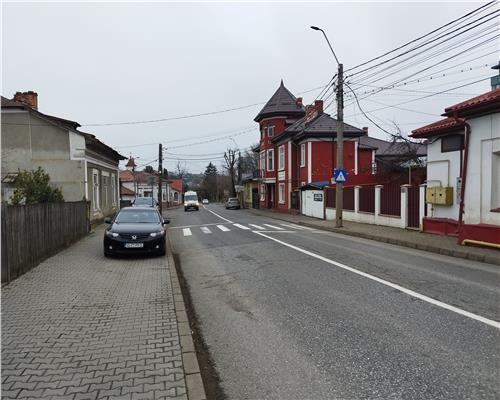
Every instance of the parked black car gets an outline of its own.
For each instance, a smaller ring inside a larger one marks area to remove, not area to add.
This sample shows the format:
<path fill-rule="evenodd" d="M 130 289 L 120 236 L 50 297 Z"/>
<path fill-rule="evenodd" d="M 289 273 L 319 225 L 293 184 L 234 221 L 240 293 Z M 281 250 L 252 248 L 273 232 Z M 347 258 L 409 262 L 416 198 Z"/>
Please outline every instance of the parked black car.
<path fill-rule="evenodd" d="M 157 201 L 151 197 L 135 197 L 133 201 L 132 202 L 132 206 L 135 207 L 139 206 L 140 207 L 146 206 L 147 207 L 157 207 L 158 205 Z"/>
<path fill-rule="evenodd" d="M 110 226 L 105 230 L 103 243 L 105 256 L 132 254 L 139 253 L 165 255 L 166 249 L 166 231 L 165 226 L 169 221 L 164 220 L 156 208 L 135 206 L 122 208 L 113 218 L 106 218 L 105 221 Z"/>

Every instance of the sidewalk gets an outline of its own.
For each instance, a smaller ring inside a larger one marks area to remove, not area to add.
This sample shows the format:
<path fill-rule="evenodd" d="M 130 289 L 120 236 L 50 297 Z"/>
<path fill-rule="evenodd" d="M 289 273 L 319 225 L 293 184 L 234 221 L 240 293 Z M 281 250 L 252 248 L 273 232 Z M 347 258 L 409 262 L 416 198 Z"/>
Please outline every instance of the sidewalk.
<path fill-rule="evenodd" d="M 301 215 L 294 215 L 267 210 L 257 209 L 244 209 L 247 211 L 256 215 L 265 216 L 301 225 L 334 232 L 388 243 L 451 256 L 500 265 L 500 251 L 493 249 L 457 245 L 457 238 L 424 233 L 418 231 L 353 222 L 343 220 L 344 228 L 335 228 L 335 220 L 322 220 Z"/>
<path fill-rule="evenodd" d="M 55 255 L 2 289 L 2 399 L 50 398 L 55 399 L 177 399 L 202 400 L 205 395 L 178 280 L 172 257 L 162 257 L 105 259 L 102 254 L 103 226 L 69 248 Z"/>

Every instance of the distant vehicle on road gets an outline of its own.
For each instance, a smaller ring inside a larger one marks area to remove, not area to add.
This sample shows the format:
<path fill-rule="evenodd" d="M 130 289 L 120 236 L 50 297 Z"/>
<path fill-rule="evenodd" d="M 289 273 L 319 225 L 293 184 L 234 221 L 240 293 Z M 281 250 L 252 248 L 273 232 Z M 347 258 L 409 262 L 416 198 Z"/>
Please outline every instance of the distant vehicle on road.
<path fill-rule="evenodd" d="M 186 191 L 184 195 L 184 210 L 187 211 L 190 209 L 194 209 L 198 211 L 199 209 L 199 202 L 197 193 L 193 191 Z"/>
<path fill-rule="evenodd" d="M 240 209 L 240 203 L 238 199 L 239 198 L 233 197 L 231 198 L 229 198 L 226 203 L 226 209 Z"/>
<path fill-rule="evenodd" d="M 134 207 L 138 206 L 143 207 L 143 206 L 150 207 L 157 207 L 158 205 L 157 201 L 151 197 L 135 197 L 132 201 L 132 206 Z"/>
<path fill-rule="evenodd" d="M 205 198 L 205 199 L 202 200 L 202 204 L 205 204 L 203 205 L 208 204 L 209 204 L 209 200 Z"/>
<path fill-rule="evenodd" d="M 112 218 L 105 218 L 104 222 L 110 226 L 105 230 L 103 244 L 105 257 L 123 254 L 121 255 L 140 253 L 165 255 L 166 249 L 166 231 L 165 226 L 169 221 L 163 219 L 156 208 L 145 206 L 124 207 Z"/>

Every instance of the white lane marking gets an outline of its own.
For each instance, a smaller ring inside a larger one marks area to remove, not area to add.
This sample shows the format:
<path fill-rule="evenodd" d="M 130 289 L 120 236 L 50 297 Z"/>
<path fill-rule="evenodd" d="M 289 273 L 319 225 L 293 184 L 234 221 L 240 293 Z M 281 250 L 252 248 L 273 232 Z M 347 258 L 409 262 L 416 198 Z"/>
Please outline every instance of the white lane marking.
<path fill-rule="evenodd" d="M 253 224 L 248 224 L 251 226 L 255 228 L 260 230 L 264 230 L 265 228 L 259 225 Z"/>
<path fill-rule="evenodd" d="M 272 230 L 261 230 L 259 231 L 253 231 L 251 232 L 258 233 L 271 233 L 275 234 L 288 233 L 297 233 L 297 231 L 285 230 L 278 230 L 280 231 Z"/>
<path fill-rule="evenodd" d="M 212 233 L 210 229 L 208 227 L 204 226 L 200 228 L 202 232 L 206 234 L 210 234 Z"/>
<path fill-rule="evenodd" d="M 206 210 L 207 211 L 218 217 L 223 220 L 229 223 L 232 223 L 232 221 L 224 217 L 222 217 L 222 216 L 207 208 L 205 208 Z"/>
<path fill-rule="evenodd" d="M 280 225 L 288 228 L 291 228 L 299 230 L 303 230 L 304 228 L 300 226 L 296 225 L 288 224 L 283 224 L 283 223 Z"/>
<path fill-rule="evenodd" d="M 183 231 L 183 235 L 186 236 L 191 236 L 192 234 L 191 229 L 189 228 L 184 228 Z"/>
<path fill-rule="evenodd" d="M 235 223 L 232 225 L 235 226 L 241 229 L 246 230 L 250 230 L 250 228 L 243 225 L 242 225 Z"/>
<path fill-rule="evenodd" d="M 372 280 L 395 289 L 410 296 L 456 313 L 474 320 L 478 321 L 496 328 L 500 330 L 500 322 L 486 318 L 440 301 L 406 288 L 356 269 L 335 261 L 288 243 L 262 233 L 258 231 L 253 231 L 257 234 L 300 252 L 325 262 Z"/>
<path fill-rule="evenodd" d="M 280 230 L 284 230 L 284 228 L 283 228 L 269 224 L 262 224 L 273 229 Z"/>
<path fill-rule="evenodd" d="M 230 231 L 230 229 L 223 225 L 217 225 L 217 229 L 218 227 L 221 231 L 225 232 Z"/>
<path fill-rule="evenodd" d="M 168 229 L 178 229 L 191 228 L 195 227 L 208 226 L 217 225 L 220 223 L 209 223 L 205 224 L 189 225 L 181 226 L 177 226 L 171 227 Z"/>
<path fill-rule="evenodd" d="M 300 225 L 292 224 L 294 223 L 290 223 L 288 224 L 283 224 L 281 225 L 292 227 L 298 229 L 313 230 L 317 230 L 313 228 Z"/>

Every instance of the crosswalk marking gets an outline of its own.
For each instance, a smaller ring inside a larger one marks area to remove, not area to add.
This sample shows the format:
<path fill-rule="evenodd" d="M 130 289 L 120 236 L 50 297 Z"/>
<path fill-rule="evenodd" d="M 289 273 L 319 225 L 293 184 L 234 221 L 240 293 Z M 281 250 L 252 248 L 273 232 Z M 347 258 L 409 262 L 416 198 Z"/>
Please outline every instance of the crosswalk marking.
<path fill-rule="evenodd" d="M 201 229 L 203 233 L 207 234 L 211 234 L 212 233 L 210 229 L 208 227 L 205 226 L 200 228 Z"/>
<path fill-rule="evenodd" d="M 230 229 L 223 225 L 217 225 L 217 229 L 218 227 L 221 231 L 225 232 L 230 231 Z"/>
<path fill-rule="evenodd" d="M 260 230 L 264 230 L 265 228 L 262 227 L 262 226 L 254 224 L 248 224 L 251 226 L 255 228 Z"/>
<path fill-rule="evenodd" d="M 303 230 L 315 230 L 315 229 L 310 227 L 298 225 L 291 223 L 287 224 L 283 224 L 281 225 L 292 227 L 296 229 Z"/>
<path fill-rule="evenodd" d="M 189 228 L 185 228 L 181 231 L 183 231 L 183 235 L 186 236 L 191 236 L 192 234 L 191 229 Z"/>
<path fill-rule="evenodd" d="M 241 229 L 246 230 L 250 230 L 250 228 L 243 225 L 242 225 L 235 223 L 233 225 Z"/>
<path fill-rule="evenodd" d="M 273 229 L 280 230 L 284 230 L 284 228 L 283 228 L 269 224 L 262 224 Z"/>
<path fill-rule="evenodd" d="M 299 230 L 303 230 L 304 228 L 300 226 L 291 224 L 284 224 L 282 223 L 281 225 L 288 228 L 291 228 Z"/>

